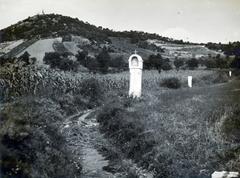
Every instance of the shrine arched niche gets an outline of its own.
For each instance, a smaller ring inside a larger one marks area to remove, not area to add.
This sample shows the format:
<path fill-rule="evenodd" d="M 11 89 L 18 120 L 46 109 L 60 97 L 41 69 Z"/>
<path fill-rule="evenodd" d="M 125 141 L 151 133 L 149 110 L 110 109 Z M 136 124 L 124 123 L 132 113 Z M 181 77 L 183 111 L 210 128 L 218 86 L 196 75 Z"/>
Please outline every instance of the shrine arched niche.
<path fill-rule="evenodd" d="M 139 63 L 138 58 L 134 56 L 133 58 L 132 56 L 131 62 L 131 66 L 136 67 L 140 64 Z"/>

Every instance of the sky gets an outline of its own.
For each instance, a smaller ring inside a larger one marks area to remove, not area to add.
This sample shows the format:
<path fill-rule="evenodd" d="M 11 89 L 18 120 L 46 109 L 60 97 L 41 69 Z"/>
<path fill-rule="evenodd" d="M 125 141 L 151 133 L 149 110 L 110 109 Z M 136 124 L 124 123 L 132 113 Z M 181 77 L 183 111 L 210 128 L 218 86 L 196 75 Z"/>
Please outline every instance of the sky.
<path fill-rule="evenodd" d="M 240 41 L 240 0 L 0 0 L 0 29 L 4 28 L 19 21 L 42 12 L 43 9 L 45 13 L 55 13 L 79 18 L 79 19 L 92 24 L 119 31 L 128 30 L 135 30 L 156 33 L 160 35 L 177 39 L 183 39 L 184 41 L 199 42 L 219 42 L 226 43 L 230 41 Z"/>

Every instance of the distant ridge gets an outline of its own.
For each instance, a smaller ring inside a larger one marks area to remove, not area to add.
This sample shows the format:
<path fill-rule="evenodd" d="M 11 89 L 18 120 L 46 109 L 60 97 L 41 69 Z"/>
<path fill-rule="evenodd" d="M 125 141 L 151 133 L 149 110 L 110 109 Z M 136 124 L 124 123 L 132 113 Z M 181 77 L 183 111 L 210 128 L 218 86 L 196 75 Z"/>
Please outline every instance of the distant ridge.
<path fill-rule="evenodd" d="M 57 14 L 40 14 L 27 18 L 15 24 L 1 30 L 0 31 L 0 42 L 17 40 L 20 39 L 31 39 L 37 37 L 45 38 L 46 37 L 53 37 L 64 36 L 70 34 L 82 36 L 89 39 L 89 40 L 101 42 L 110 42 L 109 37 L 119 37 L 130 38 L 133 43 L 143 40 L 151 39 L 155 39 L 160 40 L 164 42 L 179 44 L 194 44 L 196 43 L 185 42 L 182 40 L 175 40 L 171 38 L 161 36 L 155 33 L 155 34 L 138 31 L 122 31 L 124 32 L 109 30 L 111 29 L 101 27 L 97 27 L 86 22 L 81 21 L 77 18 L 74 18 Z"/>

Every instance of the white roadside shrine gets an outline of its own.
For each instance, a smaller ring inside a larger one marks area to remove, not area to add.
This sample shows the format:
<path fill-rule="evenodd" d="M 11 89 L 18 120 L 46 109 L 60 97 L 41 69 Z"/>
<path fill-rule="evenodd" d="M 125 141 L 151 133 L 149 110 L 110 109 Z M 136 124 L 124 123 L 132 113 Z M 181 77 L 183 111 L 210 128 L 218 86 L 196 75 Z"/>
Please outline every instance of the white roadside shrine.
<path fill-rule="evenodd" d="M 129 57 L 129 61 L 130 77 L 130 81 L 129 96 L 135 97 L 139 97 L 141 96 L 142 84 L 142 77 L 143 61 L 141 57 L 137 53 L 136 55 L 136 50 L 134 54 Z"/>

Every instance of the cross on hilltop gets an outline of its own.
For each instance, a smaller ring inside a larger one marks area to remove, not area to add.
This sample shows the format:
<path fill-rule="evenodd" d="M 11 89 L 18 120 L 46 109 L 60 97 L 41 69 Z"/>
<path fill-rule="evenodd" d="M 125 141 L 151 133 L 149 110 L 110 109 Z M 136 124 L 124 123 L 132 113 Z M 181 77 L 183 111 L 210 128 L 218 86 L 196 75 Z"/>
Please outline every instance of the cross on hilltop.
<path fill-rule="evenodd" d="M 134 53 L 137 54 L 138 51 L 135 49 Z"/>

